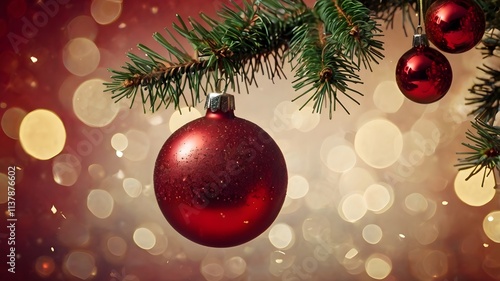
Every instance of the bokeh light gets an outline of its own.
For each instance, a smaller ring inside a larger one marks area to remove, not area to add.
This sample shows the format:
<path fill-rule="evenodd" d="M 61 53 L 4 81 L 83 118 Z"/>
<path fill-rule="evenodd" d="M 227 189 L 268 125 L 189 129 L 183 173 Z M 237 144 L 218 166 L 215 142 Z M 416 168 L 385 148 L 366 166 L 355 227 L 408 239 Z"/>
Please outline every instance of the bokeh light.
<path fill-rule="evenodd" d="M 93 0 L 91 6 L 91 14 L 96 22 L 102 25 L 106 25 L 111 23 L 118 19 L 121 13 L 122 9 L 122 0 Z"/>
<path fill-rule="evenodd" d="M 87 206 L 93 215 L 101 219 L 104 219 L 110 216 L 113 210 L 114 204 L 114 200 L 108 191 L 100 189 L 94 189 L 88 194 L 87 199 Z"/>
<path fill-rule="evenodd" d="M 269 239 L 272 245 L 277 248 L 280 249 L 285 249 L 293 245 L 295 237 L 293 229 L 288 225 L 284 223 L 279 223 L 272 226 L 269 232 Z"/>
<path fill-rule="evenodd" d="M 181 108 L 143 108 L 141 103 L 152 98 L 139 88 L 132 107 L 126 97 L 117 102 L 103 84 L 111 81 L 107 68 L 122 70 L 129 51 L 149 60 L 136 46 L 141 43 L 167 57 L 165 51 L 150 35 L 157 31 L 171 40 L 163 28 L 178 20 L 175 15 L 197 17 L 199 12 L 220 8 L 220 1 L 133 1 L 111 0 L 75 1 L 35 1 L 13 0 L 4 2 L 6 18 L 0 18 L 0 35 L 16 34 L 27 39 L 18 45 L 19 52 L 7 44 L 0 52 L 1 118 L 0 189 L 0 206 L 8 207 L 8 165 L 16 165 L 16 200 L 17 204 L 16 277 L 20 280 L 76 280 L 141 281 L 158 279 L 228 281 L 259 280 L 333 280 L 500 280 L 500 214 L 493 173 L 482 182 L 482 172 L 465 182 L 470 170 L 458 172 L 456 165 L 463 135 L 470 127 L 472 106 L 464 104 L 473 74 L 479 73 L 470 57 L 481 58 L 481 50 L 454 55 L 454 95 L 430 105 L 413 104 L 401 94 L 394 80 L 394 64 L 410 45 L 399 43 L 404 36 L 401 14 L 394 14 L 394 28 L 384 29 L 385 60 L 372 65 L 373 71 L 361 69 L 362 84 L 350 85 L 365 96 L 354 95 L 360 106 L 339 95 L 350 114 L 345 113 L 339 104 L 330 121 L 326 107 L 321 114 L 312 114 L 313 101 L 300 110 L 304 100 L 294 101 L 293 75 L 287 63 L 283 69 L 288 79 L 272 79 L 258 72 L 246 95 L 243 83 L 234 91 L 238 116 L 269 130 L 286 157 L 288 173 L 288 188 L 284 206 L 273 224 L 259 237 L 242 245 L 220 249 L 201 246 L 184 238 L 171 227 L 158 208 L 152 175 L 155 159 L 166 138 L 185 124 L 204 115 L 202 102 L 191 108 L 183 106 L 191 102 L 188 84 L 185 89 Z M 47 23 L 28 35 L 23 34 L 35 20 L 44 20 L 47 13 Z M 180 44 L 192 55 L 189 44 L 180 39 Z M 312 7 L 315 1 L 305 0 Z"/>
<path fill-rule="evenodd" d="M 487 236 L 490 239 L 496 243 L 500 243 L 500 211 L 493 211 L 486 215 L 484 219 L 482 224 L 484 232 Z"/>
<path fill-rule="evenodd" d="M 60 185 L 67 186 L 71 186 L 75 184 L 79 177 L 81 172 L 81 164 L 79 159 L 75 156 L 71 154 L 60 154 L 54 158 L 53 163 L 52 169 L 54 181 Z"/>
<path fill-rule="evenodd" d="M 483 180 L 483 173 L 479 173 L 469 178 L 469 176 L 473 169 L 465 169 L 457 172 L 454 182 L 454 189 L 456 194 L 461 201 L 471 206 L 482 206 L 486 204 L 492 200 L 496 194 L 496 190 L 494 189 L 495 183 L 494 178 L 492 173 L 484 177 L 484 183 Z"/>
<path fill-rule="evenodd" d="M 82 280 L 90 279 L 94 275 L 95 275 L 97 270 L 95 262 L 95 258 L 89 253 L 81 251 L 74 251 L 69 254 L 65 260 L 64 265 L 65 269 L 73 276 L 78 278 Z"/>
<path fill-rule="evenodd" d="M 184 125 L 191 121 L 201 117 L 202 116 L 200 112 L 195 108 L 190 108 L 184 107 L 179 110 L 176 110 L 171 116 L 169 122 L 169 127 L 171 132 L 175 131 Z"/>
<path fill-rule="evenodd" d="M 17 140 L 19 137 L 19 128 L 21 123 L 23 119 L 26 115 L 27 114 L 23 109 L 15 107 L 14 107 L 7 109 L 4 113 L 1 119 L 1 126 L 4 133 L 9 137 Z"/>
<path fill-rule="evenodd" d="M 151 249 L 155 246 L 156 242 L 156 237 L 154 233 L 149 229 L 144 227 L 140 227 L 135 230 L 133 234 L 133 239 L 137 246 L 143 249 L 147 250 Z"/>
<path fill-rule="evenodd" d="M 74 18 L 70 21 L 66 27 L 66 31 L 69 39 L 84 38 L 94 41 L 98 33 L 98 27 L 96 23 L 92 17 L 86 15 L 82 15 Z"/>
<path fill-rule="evenodd" d="M 245 259 L 239 256 L 234 256 L 227 259 L 224 263 L 225 275 L 226 277 L 231 279 L 235 279 L 243 275 L 246 270 L 247 266 Z"/>
<path fill-rule="evenodd" d="M 99 50 L 95 43 L 89 39 L 85 38 L 74 38 L 69 41 L 66 45 L 63 50 L 63 62 L 67 70 L 73 74 L 79 76 L 85 76 L 93 72 L 98 67 L 100 60 L 101 55 Z"/>
<path fill-rule="evenodd" d="M 9 188 L 8 181 L 9 183 L 7 174 L 2 173 L 0 173 L 0 204 L 3 204 L 7 202 L 8 200 L 8 186 Z"/>
<path fill-rule="evenodd" d="M 333 171 L 338 172 L 345 172 L 349 170 L 355 166 L 357 159 L 356 154 L 350 146 L 346 145 L 338 145 L 331 149 L 328 153 L 326 163 L 327 167 Z"/>
<path fill-rule="evenodd" d="M 362 159 L 369 165 L 375 168 L 385 168 L 396 162 L 402 152 L 403 144 L 403 140 L 402 135 L 398 127 L 388 120 L 382 119 L 376 119 L 367 122 L 360 127 L 356 134 L 354 145 L 358 156 Z"/>
<path fill-rule="evenodd" d="M 291 198 L 292 199 L 298 199 L 303 197 L 308 193 L 309 189 L 309 184 L 306 178 L 302 176 L 298 175 L 294 175 L 289 178 L 288 183 L 287 192 L 287 196 Z"/>
<path fill-rule="evenodd" d="M 113 236 L 108 239 L 106 244 L 109 251 L 112 254 L 119 257 L 124 256 L 127 250 L 127 245 L 126 241 L 122 238 L 117 236 Z"/>
<path fill-rule="evenodd" d="M 362 194 L 357 193 L 353 193 L 345 196 L 342 200 L 340 206 L 340 214 L 345 221 L 351 222 L 355 222 L 359 220 L 366 214 L 367 210 L 366 203 Z"/>
<path fill-rule="evenodd" d="M 46 256 L 41 256 L 36 259 L 35 265 L 35 269 L 37 273 L 40 277 L 46 278 L 50 276 L 54 271 L 56 266 L 54 261 L 52 257 Z"/>
<path fill-rule="evenodd" d="M 105 81 L 101 79 L 90 79 L 80 84 L 74 94 L 73 99 L 73 110 L 77 117 L 85 124 L 92 127 L 102 127 L 111 123 L 117 115 L 119 110 L 119 105 L 112 100 L 104 93 L 105 87 L 103 84 Z"/>
<path fill-rule="evenodd" d="M 395 81 L 393 80 L 387 80 L 379 83 L 375 88 L 373 95 L 373 101 L 376 107 L 382 111 L 388 113 L 394 113 L 398 111 L 401 107 L 405 99 L 401 93 Z"/>
<path fill-rule="evenodd" d="M 36 109 L 36 110 L 29 112 L 22 121 L 19 130 L 19 140 L 26 153 L 37 159 L 44 160 L 50 159 L 60 153 L 64 147 L 66 140 L 66 131 L 63 123 L 59 117 L 54 112 L 44 109 Z"/>
<path fill-rule="evenodd" d="M 142 190 L 142 183 L 138 180 L 134 178 L 125 178 L 123 181 L 123 188 L 127 194 L 128 195 L 133 198 L 135 198 L 139 196 L 141 194 Z"/>
<path fill-rule="evenodd" d="M 316 128 L 319 123 L 320 119 L 320 115 L 316 113 L 311 113 L 314 112 L 312 107 L 306 106 L 301 109 L 298 109 L 294 111 L 290 117 L 291 118 L 291 122 L 294 128 L 301 132 L 308 132 Z"/>
<path fill-rule="evenodd" d="M 390 273 L 392 269 L 392 263 L 390 259 L 386 256 L 381 254 L 376 254 L 369 257 L 368 258 L 365 263 L 365 268 L 368 275 L 374 279 L 381 280 L 386 278 Z"/>
<path fill-rule="evenodd" d="M 124 134 L 120 133 L 117 133 L 113 135 L 111 139 L 111 145 L 114 149 L 118 151 L 122 151 L 126 149 L 128 145 L 128 140 L 126 136 Z"/>
<path fill-rule="evenodd" d="M 374 224 L 369 224 L 364 227 L 362 231 L 362 235 L 365 241 L 370 244 L 375 244 L 379 243 L 382 238 L 383 234 L 382 230 L 378 225 Z"/>

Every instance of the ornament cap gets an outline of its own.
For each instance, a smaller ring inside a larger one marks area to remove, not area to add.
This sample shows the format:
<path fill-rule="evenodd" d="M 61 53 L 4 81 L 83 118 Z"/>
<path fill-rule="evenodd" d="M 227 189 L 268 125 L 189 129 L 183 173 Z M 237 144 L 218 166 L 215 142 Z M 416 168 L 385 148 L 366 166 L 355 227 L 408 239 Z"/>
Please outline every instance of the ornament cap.
<path fill-rule="evenodd" d="M 230 94 L 224 93 L 210 93 L 207 97 L 205 104 L 205 109 L 209 109 L 212 113 L 219 110 L 223 112 L 233 111 L 235 108 L 235 103 L 234 96 Z"/>
<path fill-rule="evenodd" d="M 426 34 L 417 34 L 413 35 L 413 47 L 417 48 L 420 47 L 427 47 L 429 46 L 429 42 L 427 37 Z"/>

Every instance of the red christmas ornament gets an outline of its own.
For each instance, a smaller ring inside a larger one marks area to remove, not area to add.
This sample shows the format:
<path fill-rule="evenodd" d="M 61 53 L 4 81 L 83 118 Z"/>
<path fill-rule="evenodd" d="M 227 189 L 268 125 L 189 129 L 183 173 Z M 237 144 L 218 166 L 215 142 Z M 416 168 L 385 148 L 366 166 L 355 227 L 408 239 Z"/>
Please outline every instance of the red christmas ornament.
<path fill-rule="evenodd" d="M 174 229 L 187 238 L 199 244 L 214 247 L 229 247 L 239 245 L 255 238 L 267 229 L 273 222 L 277 216 L 285 199 L 288 179 L 285 160 L 278 146 L 270 136 L 257 125 L 234 115 L 234 96 L 226 94 L 209 94 L 206 105 L 206 115 L 185 125 L 172 134 L 163 145 L 157 158 L 154 171 L 154 187 L 159 206 L 164 216 Z"/>
<path fill-rule="evenodd" d="M 425 104 L 431 103 L 439 100 L 445 95 L 451 86 L 452 78 L 452 70 L 450 65 L 445 56 L 435 49 L 429 47 L 425 34 L 414 35 L 413 48 L 406 52 L 399 60 L 396 67 L 396 81 L 399 88 L 404 95 L 409 99 L 415 102 Z"/>
<path fill-rule="evenodd" d="M 478 4 L 473 0 L 439 0 L 432 3 L 427 10 L 425 17 L 425 28 L 429 41 L 433 43 L 437 48 L 445 52 L 452 53 L 461 53 L 469 50 L 475 46 L 482 38 L 485 31 L 485 17 L 484 13 Z"/>

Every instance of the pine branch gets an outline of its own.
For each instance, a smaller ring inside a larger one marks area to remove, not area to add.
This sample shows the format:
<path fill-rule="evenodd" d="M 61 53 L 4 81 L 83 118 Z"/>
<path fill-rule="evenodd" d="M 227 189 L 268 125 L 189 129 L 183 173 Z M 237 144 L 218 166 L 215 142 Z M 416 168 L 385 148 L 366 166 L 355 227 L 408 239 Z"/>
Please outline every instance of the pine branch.
<path fill-rule="evenodd" d="M 361 64 L 366 68 L 371 69 L 370 62 L 378 62 L 378 59 L 382 59 L 383 42 L 375 39 L 376 37 L 381 36 L 379 26 L 380 24 L 370 17 L 370 11 L 360 2 L 356 0 L 318 0 L 315 5 L 315 10 L 318 15 L 320 20 L 324 23 L 324 31 L 329 39 L 331 47 L 342 51 L 347 58 L 354 62 L 355 66 L 359 68 Z"/>
<path fill-rule="evenodd" d="M 293 57 L 297 56 L 297 66 L 294 67 L 296 80 L 293 81 L 293 87 L 297 90 L 304 88 L 309 88 L 304 93 L 300 94 L 294 101 L 314 91 L 314 92 L 303 105 L 302 108 L 310 102 L 314 101 L 313 111 L 320 113 L 326 102 L 328 103 L 329 113 L 330 119 L 332 116 L 332 111 L 336 109 L 337 102 L 347 113 L 348 111 L 337 95 L 339 91 L 353 101 L 358 102 L 347 91 L 362 95 L 360 92 L 354 90 L 348 86 L 348 83 L 361 83 L 359 77 L 356 73 L 357 67 L 353 66 L 352 62 L 345 55 L 340 52 L 327 40 L 322 32 L 317 26 L 303 25 L 295 30 L 296 34 L 291 43 L 293 47 L 291 50 Z"/>
<path fill-rule="evenodd" d="M 241 82 L 248 91 L 248 85 L 257 84 L 256 73 L 262 73 L 272 80 L 285 77 L 283 67 L 285 62 L 296 63 L 298 72 L 293 87 L 304 92 L 299 97 L 307 93 L 314 93 L 308 100 L 315 100 L 314 109 L 317 113 L 327 104 L 322 101 L 329 99 L 330 118 L 337 102 L 347 111 L 338 98 L 337 93 L 340 92 L 358 103 L 347 91 L 361 94 L 349 88 L 348 83 L 361 83 L 356 73 L 362 63 L 365 68 L 371 68 L 370 63 L 375 62 L 382 58 L 382 42 L 374 38 L 381 36 L 378 25 L 370 16 L 370 11 L 356 0 L 335 0 L 335 12 L 344 16 L 340 20 L 328 14 L 333 11 L 327 7 L 311 10 L 300 0 L 256 0 L 252 3 L 246 2 L 242 5 L 224 6 L 218 14 L 222 21 L 217 21 L 204 14 L 200 15 L 202 23 L 191 18 L 186 22 L 178 16 L 178 24 L 174 24 L 175 35 L 167 30 L 169 41 L 157 32 L 152 36 L 167 52 L 167 58 L 140 43 L 137 48 L 145 54 L 145 59 L 129 52 L 128 57 L 131 61 L 125 64 L 122 70 L 110 70 L 113 74 L 111 82 L 106 83 L 107 91 L 111 92 L 114 99 L 130 98 L 133 103 L 139 94 L 145 109 L 153 111 L 172 105 L 178 109 L 182 101 L 188 106 L 193 106 L 199 102 L 202 94 L 206 94 L 210 86 L 218 84 L 219 80 L 225 81 L 226 87 L 239 92 Z M 197 56 L 191 57 L 180 45 L 176 39 L 176 35 L 183 37 L 193 46 Z M 324 38 L 326 43 L 321 42 L 317 32 L 311 32 L 322 20 L 326 29 L 321 31 L 330 33 Z M 313 52 L 303 47 L 314 45 Z M 190 93 L 191 99 L 187 96 L 186 92 Z"/>
<path fill-rule="evenodd" d="M 475 84 L 468 91 L 474 96 L 466 99 L 466 104 L 469 105 L 475 104 L 476 108 L 471 113 L 485 122 L 490 122 L 494 121 L 496 115 L 500 109 L 500 71 L 484 65 L 483 68 L 477 67 L 487 76 L 485 77 L 476 78 L 481 82 Z"/>
<path fill-rule="evenodd" d="M 132 63 L 126 63 L 122 71 L 110 70 L 113 74 L 111 82 L 105 84 L 116 100 L 128 98 L 134 101 L 139 92 L 144 106 L 149 103 L 149 109 L 153 111 L 163 106 L 168 107 L 171 103 L 178 108 L 182 99 L 189 106 L 194 106 L 200 99 L 200 92 L 206 93 L 210 85 L 216 85 L 222 78 L 226 83 L 226 87 L 239 90 L 240 79 L 247 86 L 256 82 L 255 73 L 261 72 L 267 74 L 269 79 L 283 76 L 282 67 L 285 60 L 284 51 L 287 47 L 287 39 L 291 37 L 291 31 L 296 24 L 300 24 L 308 18 L 301 15 L 307 8 L 302 1 L 292 0 L 265 0 L 252 3 L 247 2 L 241 7 L 235 4 L 230 7 L 225 6 L 218 14 L 225 22 L 220 23 L 204 14 L 200 15 L 202 22 L 189 18 L 189 27 L 182 18 L 177 16 L 179 23 L 172 25 L 178 36 L 186 38 L 194 48 L 197 56 L 192 58 L 186 50 L 171 43 L 157 32 L 152 37 L 168 52 L 168 59 L 142 44 L 138 44 L 138 49 L 146 54 L 146 59 L 131 53 L 127 54 Z M 171 40 L 180 46 L 175 36 L 167 30 Z M 192 94 L 189 102 L 186 96 L 186 89 Z M 203 25 L 207 25 L 211 30 L 207 30 Z"/>
<path fill-rule="evenodd" d="M 500 165 L 500 127 L 493 126 L 486 123 L 482 120 L 479 119 L 474 122 L 471 122 L 473 128 L 476 132 L 467 131 L 466 136 L 471 143 L 461 143 L 471 151 L 458 153 L 458 154 L 467 156 L 459 159 L 459 164 L 456 164 L 460 170 L 469 169 L 473 168 L 467 179 L 477 174 L 483 170 L 483 181 L 486 176 L 490 174 L 492 170 Z"/>

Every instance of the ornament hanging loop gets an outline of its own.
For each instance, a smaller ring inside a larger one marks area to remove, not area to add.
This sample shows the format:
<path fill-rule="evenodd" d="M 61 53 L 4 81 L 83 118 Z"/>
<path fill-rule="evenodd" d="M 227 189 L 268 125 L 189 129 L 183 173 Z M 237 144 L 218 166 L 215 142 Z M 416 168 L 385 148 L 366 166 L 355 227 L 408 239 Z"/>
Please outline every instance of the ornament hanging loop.
<path fill-rule="evenodd" d="M 423 0 L 419 0 L 418 3 L 418 11 L 419 9 L 418 16 L 418 25 L 416 29 L 416 32 L 413 37 L 413 41 L 412 45 L 414 48 L 427 47 L 429 46 L 429 43 L 427 37 L 423 32 L 423 29 L 421 24 L 423 15 Z"/>

